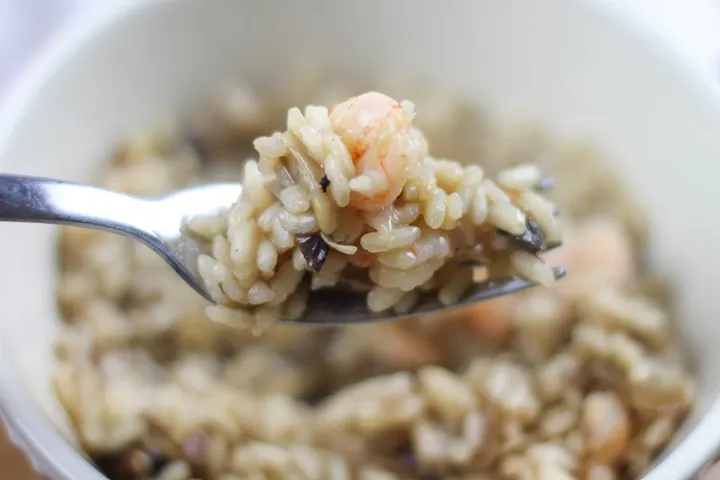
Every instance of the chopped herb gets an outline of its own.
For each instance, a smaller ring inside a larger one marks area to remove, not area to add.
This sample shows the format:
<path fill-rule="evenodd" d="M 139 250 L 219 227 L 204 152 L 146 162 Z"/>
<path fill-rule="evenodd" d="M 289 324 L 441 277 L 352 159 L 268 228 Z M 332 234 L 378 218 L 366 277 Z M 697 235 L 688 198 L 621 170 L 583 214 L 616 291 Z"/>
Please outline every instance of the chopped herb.
<path fill-rule="evenodd" d="M 498 233 L 503 236 L 508 237 L 512 243 L 527 251 L 535 253 L 539 251 L 544 251 L 547 247 L 546 239 L 544 233 L 536 221 L 529 217 L 526 222 L 526 228 L 522 235 L 511 235 L 507 232 L 502 230 L 498 230 Z"/>
<path fill-rule="evenodd" d="M 325 176 L 323 176 L 319 183 L 321 188 L 323 192 L 326 192 L 331 182 L 330 181 L 327 176 L 326 174 Z"/>
<path fill-rule="evenodd" d="M 315 272 L 319 272 L 323 265 L 327 257 L 330 248 L 327 242 L 325 241 L 320 233 L 312 233 L 314 234 L 302 235 L 296 235 L 297 242 L 309 268 Z"/>
<path fill-rule="evenodd" d="M 550 177 L 546 177 L 542 179 L 535 185 L 535 189 L 539 191 L 544 191 L 551 190 L 554 188 L 555 184 L 554 178 Z"/>

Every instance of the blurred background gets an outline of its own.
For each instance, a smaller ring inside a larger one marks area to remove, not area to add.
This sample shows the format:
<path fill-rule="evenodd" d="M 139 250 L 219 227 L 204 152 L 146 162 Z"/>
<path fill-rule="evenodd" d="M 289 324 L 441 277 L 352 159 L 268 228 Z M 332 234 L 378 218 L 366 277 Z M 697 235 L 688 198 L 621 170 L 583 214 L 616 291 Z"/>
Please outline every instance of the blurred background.
<path fill-rule="evenodd" d="M 676 48 L 706 74 L 720 80 L 720 0 L 595 0 L 612 3 L 629 10 L 642 21 L 650 24 L 671 39 Z M 8 86 L 33 54 L 43 47 L 56 29 L 76 15 L 80 15 L 92 8 L 102 8 L 108 0 L 0 0 L 0 99 L 5 94 Z M 17 480 L 30 480 L 35 479 L 23 458 L 7 441 L 0 430 L 0 464 L 3 468 L 2 478 Z M 712 475 L 713 479 L 720 479 L 720 475 Z"/>

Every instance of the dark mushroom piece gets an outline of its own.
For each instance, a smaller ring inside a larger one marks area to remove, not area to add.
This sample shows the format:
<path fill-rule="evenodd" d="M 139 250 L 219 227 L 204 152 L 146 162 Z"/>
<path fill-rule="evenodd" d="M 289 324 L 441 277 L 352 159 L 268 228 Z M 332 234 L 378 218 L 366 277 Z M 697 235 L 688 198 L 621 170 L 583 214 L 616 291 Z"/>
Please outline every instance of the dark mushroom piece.
<path fill-rule="evenodd" d="M 331 182 L 327 176 L 328 175 L 326 175 L 321 178 L 319 184 L 323 192 L 327 192 L 327 190 Z"/>
<path fill-rule="evenodd" d="M 316 273 L 320 271 L 328 255 L 330 247 L 319 232 L 306 235 L 297 235 L 296 239 L 301 252 L 309 268 Z"/>
<path fill-rule="evenodd" d="M 511 243 L 529 252 L 535 253 L 543 251 L 547 249 L 547 243 L 545 235 L 541 228 L 534 219 L 528 218 L 526 221 L 526 228 L 522 235 L 511 235 L 506 231 L 498 229 L 498 234 L 508 238 Z"/>

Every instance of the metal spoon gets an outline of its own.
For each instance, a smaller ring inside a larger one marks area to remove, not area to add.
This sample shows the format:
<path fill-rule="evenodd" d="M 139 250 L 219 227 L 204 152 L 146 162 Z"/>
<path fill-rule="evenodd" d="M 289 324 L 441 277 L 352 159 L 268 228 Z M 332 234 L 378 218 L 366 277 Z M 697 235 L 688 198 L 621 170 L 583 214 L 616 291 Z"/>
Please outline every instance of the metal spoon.
<path fill-rule="evenodd" d="M 204 250 L 204 245 L 184 232 L 183 223 L 189 216 L 210 215 L 233 204 L 241 194 L 241 184 L 212 184 L 187 188 L 162 197 L 140 198 L 96 187 L 53 179 L 26 176 L 0 175 L 0 221 L 11 222 L 58 224 L 103 230 L 134 238 L 146 244 L 165 260 L 191 287 L 209 301 L 213 301 L 206 289 L 197 269 L 198 257 Z M 365 295 L 327 290 L 316 291 L 311 294 L 305 316 L 294 323 L 311 324 L 351 324 L 387 320 L 425 313 L 437 312 L 510 294 L 532 287 L 533 283 L 518 277 L 503 277 L 476 284 L 455 306 L 447 307 L 430 296 L 422 299 L 418 307 L 408 314 L 375 314 L 367 309 Z M 562 268 L 554 268 L 556 279 L 566 275 Z"/>

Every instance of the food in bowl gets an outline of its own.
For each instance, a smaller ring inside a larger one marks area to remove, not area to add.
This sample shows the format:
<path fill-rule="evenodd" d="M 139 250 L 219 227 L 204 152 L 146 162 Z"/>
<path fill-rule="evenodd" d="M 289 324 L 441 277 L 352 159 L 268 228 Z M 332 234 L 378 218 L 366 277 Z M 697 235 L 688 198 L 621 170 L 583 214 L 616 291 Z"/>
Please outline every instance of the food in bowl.
<path fill-rule="evenodd" d="M 228 211 L 212 216 L 191 218 L 186 225 L 192 233 L 202 236 L 212 254 L 199 256 L 199 270 L 206 287 L 216 304 L 207 308 L 208 316 L 216 321 L 266 328 L 271 320 L 300 318 L 304 312 L 309 290 L 342 286 L 366 292 L 369 310 L 379 313 L 393 308 L 402 313 L 410 312 L 419 299 L 419 291 L 436 291 L 440 301 L 448 306 L 456 303 L 473 282 L 473 272 L 467 262 L 482 263 L 491 278 L 517 274 L 549 287 L 556 280 L 552 268 L 537 257 L 537 253 L 562 240 L 552 204 L 535 191 L 543 179 L 538 167 L 527 162 L 500 171 L 496 183 L 484 177 L 482 167 L 429 156 L 427 142 L 421 131 L 412 126 L 416 107 L 408 101 L 400 102 L 378 92 L 368 92 L 329 107 L 307 106 L 304 114 L 296 107 L 287 112 L 287 131 L 255 139 L 254 144 L 260 158 L 245 161 L 241 197 Z M 303 281 L 310 272 L 311 282 Z"/>
<path fill-rule="evenodd" d="M 647 225 L 630 192 L 587 144 L 553 141 L 536 129 L 501 126 L 466 102 L 417 94 L 418 125 L 435 155 L 478 164 L 491 176 L 517 163 L 534 163 L 557 179 L 557 186 L 550 195 L 564 213 L 563 246 L 544 255 L 549 262 L 567 267 L 570 275 L 550 288 L 540 288 L 443 315 L 381 324 L 339 328 L 272 325 L 262 336 L 207 318 L 204 301 L 188 289 L 153 252 L 128 239 L 93 231 L 64 228 L 60 240 L 61 277 L 58 296 L 67 323 L 59 345 L 55 388 L 85 451 L 110 478 L 206 479 L 287 478 L 329 479 L 490 478 L 510 479 L 635 478 L 647 469 L 671 438 L 694 402 L 694 385 L 673 332 L 670 299 L 665 280 L 654 277 L 642 260 L 647 244 Z M 100 176 L 103 186 L 142 195 L 160 194 L 208 179 L 237 178 L 253 139 L 284 124 L 287 109 L 240 87 L 209 112 L 201 112 L 186 125 L 135 138 L 122 145 Z M 300 104 L 322 104 L 325 91 L 293 101 Z M 332 104 L 353 95 L 330 93 Z M 432 105 L 442 106 L 442 114 L 433 114 Z"/>

